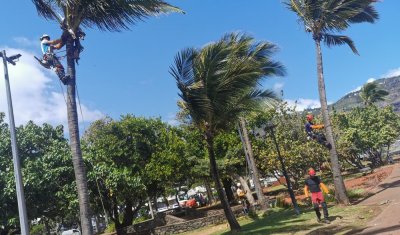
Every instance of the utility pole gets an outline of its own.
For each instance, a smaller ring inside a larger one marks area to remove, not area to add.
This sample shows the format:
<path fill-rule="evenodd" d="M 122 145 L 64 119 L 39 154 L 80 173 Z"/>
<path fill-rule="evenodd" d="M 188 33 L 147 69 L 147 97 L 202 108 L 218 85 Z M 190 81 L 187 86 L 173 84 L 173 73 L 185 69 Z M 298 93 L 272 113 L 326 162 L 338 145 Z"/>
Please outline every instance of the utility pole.
<path fill-rule="evenodd" d="M 267 125 L 267 128 L 271 131 L 271 135 L 275 145 L 277 151 L 278 157 L 279 160 L 281 164 L 282 172 L 285 178 L 290 197 L 296 213 L 298 215 L 300 214 L 300 210 L 297 204 L 297 203 L 293 190 L 291 186 L 291 182 L 289 177 L 288 176 L 284 162 L 282 156 L 281 157 L 279 146 L 276 139 L 274 131 L 275 125 L 274 125 L 271 123 Z"/>
<path fill-rule="evenodd" d="M 25 202 L 23 185 L 22 180 L 22 176 L 19 157 L 18 154 L 15 125 L 13 110 L 11 94 L 8 72 L 7 62 L 12 63 L 10 64 L 15 65 L 15 60 L 19 60 L 17 59 L 22 56 L 19 54 L 7 57 L 4 49 L 0 54 L 3 59 L 4 72 L 5 80 L 5 84 L 7 96 L 9 116 L 10 129 L 13 160 L 15 180 L 16 182 L 16 187 L 18 207 L 20 223 L 21 231 L 21 235 L 29 235 L 29 229 Z"/>
<path fill-rule="evenodd" d="M 262 190 L 259 174 L 255 161 L 254 156 L 251 145 L 246 126 L 245 119 L 241 117 L 239 121 L 239 133 L 241 138 L 245 153 L 246 158 L 252 171 L 253 181 L 255 188 L 259 204 L 262 210 L 266 210 L 268 206 L 268 199 L 266 199 Z"/>

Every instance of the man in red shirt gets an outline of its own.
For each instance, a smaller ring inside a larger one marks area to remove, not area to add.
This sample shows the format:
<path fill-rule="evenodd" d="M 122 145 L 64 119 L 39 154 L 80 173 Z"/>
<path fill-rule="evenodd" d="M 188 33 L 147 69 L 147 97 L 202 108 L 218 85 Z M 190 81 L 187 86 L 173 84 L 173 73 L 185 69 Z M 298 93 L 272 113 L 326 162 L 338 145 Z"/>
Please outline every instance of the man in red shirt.
<path fill-rule="evenodd" d="M 329 193 L 328 189 L 325 184 L 323 184 L 318 176 L 316 176 L 316 173 L 314 169 L 310 168 L 308 173 L 310 177 L 306 179 L 305 184 L 304 191 L 307 198 L 309 195 L 309 190 L 311 193 L 311 198 L 313 205 L 315 211 L 319 222 L 330 223 L 328 219 L 328 212 L 327 205 L 324 199 L 321 189 L 327 194 Z M 323 209 L 324 219 L 325 220 L 321 221 L 321 215 L 319 207 L 321 205 Z"/>

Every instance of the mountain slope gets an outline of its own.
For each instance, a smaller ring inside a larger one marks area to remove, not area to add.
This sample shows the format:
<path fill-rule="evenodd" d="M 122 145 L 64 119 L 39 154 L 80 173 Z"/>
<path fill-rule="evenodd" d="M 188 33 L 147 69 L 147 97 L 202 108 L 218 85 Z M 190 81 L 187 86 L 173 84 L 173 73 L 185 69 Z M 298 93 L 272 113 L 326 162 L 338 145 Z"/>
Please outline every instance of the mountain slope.
<path fill-rule="evenodd" d="M 384 78 L 374 81 L 374 83 L 377 83 L 379 88 L 388 91 L 389 95 L 385 99 L 384 101 L 379 102 L 375 103 L 380 107 L 383 107 L 388 105 L 392 105 L 395 111 L 396 112 L 400 113 L 400 76 L 395 76 L 397 77 Z M 333 104 L 333 108 L 338 111 L 348 111 L 355 107 L 363 106 L 363 101 L 360 96 L 360 90 L 358 90 L 347 94 L 343 97 Z M 315 110 L 317 113 L 320 109 Z"/>

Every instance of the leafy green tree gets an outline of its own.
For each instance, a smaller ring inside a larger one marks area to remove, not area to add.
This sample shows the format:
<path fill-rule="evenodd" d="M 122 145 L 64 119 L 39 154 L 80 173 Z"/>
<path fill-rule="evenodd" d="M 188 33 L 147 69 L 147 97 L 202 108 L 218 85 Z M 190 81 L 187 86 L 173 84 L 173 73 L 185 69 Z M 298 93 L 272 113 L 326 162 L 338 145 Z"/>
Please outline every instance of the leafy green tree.
<path fill-rule="evenodd" d="M 76 54 L 78 39 L 74 39 L 78 33 L 80 26 L 92 28 L 96 27 L 101 30 L 116 31 L 123 29 L 127 29 L 129 24 L 142 20 L 148 17 L 163 13 L 174 12 L 182 12 L 177 8 L 172 6 L 161 0 L 125 0 L 117 1 L 99 0 L 95 1 L 91 0 L 71 0 L 67 1 L 49 0 L 32 0 L 39 14 L 45 18 L 51 20 L 56 20 L 63 25 L 66 37 L 67 71 L 71 78 L 67 85 L 67 99 L 68 123 L 70 138 L 70 142 L 79 199 L 82 234 L 89 235 L 93 233 L 92 229 L 86 175 L 80 146 L 78 121 L 76 101 L 76 74 L 75 63 L 78 58 Z M 63 20 L 58 16 L 63 15 Z"/>
<path fill-rule="evenodd" d="M 138 118 L 127 114 L 118 121 L 112 120 L 108 118 L 94 122 L 84 136 L 84 147 L 85 159 L 88 164 L 89 171 L 89 186 L 93 196 L 93 203 L 103 205 L 118 229 L 131 225 L 135 216 L 149 199 L 166 194 L 167 190 L 181 184 L 187 177 L 195 162 L 191 161 L 186 152 L 187 146 L 183 131 L 178 128 L 170 126 L 164 123 L 159 119 L 152 119 Z M 103 207 L 95 207 L 97 213 L 102 214 Z M 119 208 L 124 208 L 123 213 L 119 213 Z"/>
<path fill-rule="evenodd" d="M 18 147 L 24 178 L 25 198 L 27 202 L 28 219 L 33 219 L 40 218 L 47 231 L 58 222 L 67 222 L 72 218 L 76 218 L 78 211 L 78 204 L 76 200 L 76 191 L 73 176 L 73 169 L 70 160 L 70 154 L 67 140 L 65 139 L 62 126 L 53 127 L 47 124 L 39 126 L 29 121 L 26 125 L 17 127 L 17 137 Z M 0 143 L 0 154 L 2 157 L 0 161 L 0 184 L 2 188 L 0 192 L 0 214 L 2 219 L 0 223 L 7 230 L 14 227 L 18 219 L 15 185 L 13 172 L 10 139 L 8 126 L 4 122 L 0 114 L 0 132 L 1 138 Z M 72 219 L 71 222 L 79 222 Z"/>
<path fill-rule="evenodd" d="M 388 106 L 382 109 L 372 105 L 361 108 L 360 106 L 347 113 L 341 113 L 335 114 L 333 120 L 337 128 L 338 152 L 343 159 L 352 165 L 360 168 L 364 167 L 360 160 L 360 155 L 367 155 L 373 166 L 379 166 L 383 164 L 382 155 L 382 151 L 384 146 L 388 147 L 398 138 L 400 129 L 399 118 L 392 108 Z"/>
<path fill-rule="evenodd" d="M 290 9 L 298 15 L 299 19 L 304 25 L 306 32 L 311 33 L 316 47 L 316 54 L 318 78 L 318 87 L 321 106 L 321 110 L 325 127 L 326 137 L 328 141 L 332 146 L 330 150 L 330 154 L 335 190 L 335 197 L 340 204 L 350 204 L 349 200 L 346 194 L 345 186 L 341 174 L 338 157 L 328 110 L 323 69 L 321 42 L 325 43 L 328 47 L 338 45 L 347 44 L 355 54 L 359 54 L 353 42 L 349 37 L 342 35 L 336 35 L 336 33 L 341 32 L 348 28 L 353 23 L 364 23 L 362 22 L 374 23 L 378 18 L 378 14 L 372 4 L 377 0 L 344 0 L 340 1 L 334 0 L 287 0 L 286 3 Z"/>
<path fill-rule="evenodd" d="M 260 100 L 268 99 L 273 97 L 271 91 L 262 91 L 256 88 L 260 81 L 267 76 L 283 74 L 283 66 L 269 58 L 274 51 L 275 45 L 265 42 L 255 43 L 252 37 L 232 33 L 226 35 L 221 39 L 200 49 L 189 48 L 181 51 L 175 58 L 175 65 L 171 69 L 171 74 L 176 80 L 185 109 L 189 112 L 192 123 L 200 130 L 207 145 L 211 171 L 218 195 L 231 229 L 235 231 L 240 230 L 240 226 L 232 212 L 220 181 L 220 174 L 217 167 L 214 142 L 216 136 L 237 122 L 240 115 L 246 111 L 253 110 L 260 104 Z"/>
<path fill-rule="evenodd" d="M 374 82 L 370 83 L 368 83 L 364 85 L 360 92 L 360 96 L 363 100 L 365 105 L 371 105 L 376 102 L 379 101 L 384 101 L 384 97 L 385 97 L 389 94 L 386 90 L 380 89 L 379 89 L 378 85 Z"/>
<path fill-rule="evenodd" d="M 275 131 L 275 136 L 289 176 L 292 181 L 294 189 L 298 189 L 301 185 L 307 170 L 311 167 L 318 169 L 327 161 L 328 157 L 324 148 L 315 141 L 311 141 L 307 140 L 307 136 L 304 130 L 304 122 L 305 118 L 293 108 L 289 107 L 286 103 L 281 103 L 277 109 L 269 109 L 262 113 L 250 117 L 250 126 L 256 128 L 261 126 L 270 122 L 276 124 Z M 272 138 L 267 130 L 265 138 L 253 138 L 254 151 L 259 167 L 264 175 L 271 175 L 277 177 L 281 176 L 281 172 L 277 151 Z"/>

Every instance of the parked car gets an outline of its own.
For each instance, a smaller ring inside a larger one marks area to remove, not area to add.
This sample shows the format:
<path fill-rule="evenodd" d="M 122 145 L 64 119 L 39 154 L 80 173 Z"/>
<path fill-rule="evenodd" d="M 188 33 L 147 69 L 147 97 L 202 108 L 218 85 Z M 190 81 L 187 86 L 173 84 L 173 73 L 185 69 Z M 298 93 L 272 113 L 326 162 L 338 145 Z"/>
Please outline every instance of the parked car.
<path fill-rule="evenodd" d="M 72 230 L 67 230 L 62 232 L 61 235 L 81 235 L 80 231 L 76 229 L 70 229 Z"/>

